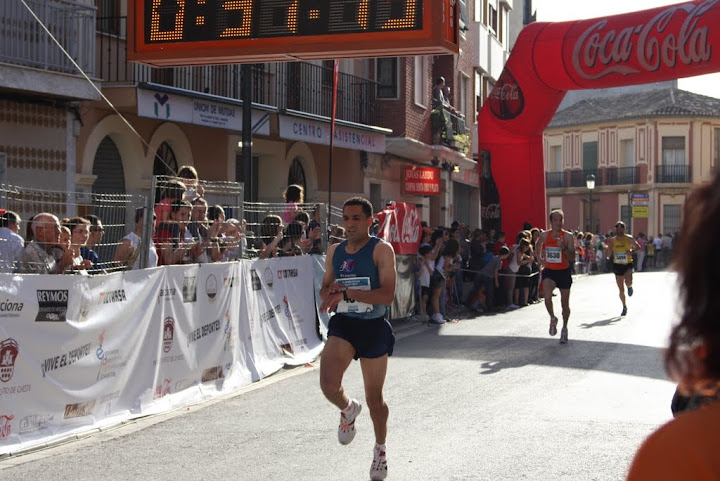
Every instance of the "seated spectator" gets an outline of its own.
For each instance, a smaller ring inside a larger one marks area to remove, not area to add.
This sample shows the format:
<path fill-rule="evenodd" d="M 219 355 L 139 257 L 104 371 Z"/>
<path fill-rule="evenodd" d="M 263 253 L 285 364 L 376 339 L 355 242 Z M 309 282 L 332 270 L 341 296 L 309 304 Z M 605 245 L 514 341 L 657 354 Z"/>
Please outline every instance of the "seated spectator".
<path fill-rule="evenodd" d="M 122 238 L 116 249 L 113 261 L 127 268 L 135 270 L 140 268 L 140 255 L 142 251 L 141 246 L 144 224 L 145 207 L 138 207 L 135 212 L 135 229 Z M 158 254 L 154 243 L 150 241 L 147 263 L 147 267 L 156 267 L 158 263 Z M 153 212 L 153 223 L 155 220 L 155 216 Z"/>
<path fill-rule="evenodd" d="M 260 233 L 259 258 L 263 259 L 266 258 L 277 257 L 278 245 L 283 239 L 283 228 L 282 219 L 276 215 L 269 215 L 264 218 L 260 228 Z"/>
<path fill-rule="evenodd" d="M 104 234 L 104 228 L 100 219 L 98 216 L 90 214 L 84 217 L 90 222 L 89 229 L 88 227 L 89 233 L 86 244 L 80 247 L 80 251 L 83 259 L 90 260 L 93 266 L 97 269 L 100 267 L 100 258 L 94 249 L 96 249 L 100 242 Z"/>
<path fill-rule="evenodd" d="M 70 219 L 63 219 L 63 226 L 70 230 L 70 248 L 66 251 L 71 253 L 73 257 L 73 262 L 72 266 L 69 270 L 87 274 L 87 269 L 92 269 L 93 265 L 92 261 L 82 256 L 82 248 L 86 246 L 87 241 L 90 235 L 89 229 L 91 224 L 88 219 L 81 217 L 75 217 Z"/>
<path fill-rule="evenodd" d="M 0 217 L 0 273 L 12 273 L 21 257 L 24 249 L 24 240 L 18 233 L 21 220 L 19 215 L 12 211 L 6 210 Z"/>
<path fill-rule="evenodd" d="M 194 263 L 197 256 L 201 253 L 203 248 L 202 244 L 192 237 L 187 228 L 190 217 L 192 206 L 189 202 L 181 200 L 176 200 L 171 207 L 171 212 L 167 222 L 164 222 L 159 225 L 153 240 L 158 251 L 158 265 L 169 265 Z"/>
<path fill-rule="evenodd" d="M 60 224 L 58 219 L 55 215 L 48 213 L 42 213 L 37 215 L 33 219 L 33 241 L 29 242 L 24 249 L 16 270 L 19 273 L 52 274 L 63 273 L 67 267 L 73 266 L 73 257 L 70 249 L 57 262 L 50 252 L 53 246 L 59 243 L 60 237 Z"/>

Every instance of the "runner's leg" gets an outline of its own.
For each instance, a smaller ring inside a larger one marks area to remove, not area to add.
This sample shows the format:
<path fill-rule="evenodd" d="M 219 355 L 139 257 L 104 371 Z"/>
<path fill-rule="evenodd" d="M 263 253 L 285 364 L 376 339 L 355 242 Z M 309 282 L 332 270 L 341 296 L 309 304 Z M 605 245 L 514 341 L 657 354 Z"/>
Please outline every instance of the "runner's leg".
<path fill-rule="evenodd" d="M 632 287 L 633 281 L 633 269 L 628 269 L 625 273 L 624 277 L 624 281 L 625 285 L 629 288 Z"/>
<path fill-rule="evenodd" d="M 370 411 L 370 415 L 373 422 L 376 440 L 377 444 L 385 444 L 387 432 L 387 422 L 389 414 L 389 409 L 383 397 L 383 387 L 386 376 L 388 360 L 388 356 L 385 355 L 379 358 L 370 359 L 366 358 L 360 358 L 361 366 L 365 389 L 366 402 Z"/>
<path fill-rule="evenodd" d="M 336 336 L 330 336 L 322 352 L 320 368 L 320 381 L 322 392 L 329 401 L 341 410 L 345 409 L 349 403 L 349 398 L 345 393 L 342 384 L 343 375 L 355 355 L 355 350 L 349 342 Z"/>
<path fill-rule="evenodd" d="M 567 326 L 570 314 L 569 298 L 570 296 L 570 288 L 566 289 L 560 289 L 560 293 L 562 310 L 563 324 L 563 328 L 567 328 Z"/>
<path fill-rule="evenodd" d="M 555 317 L 554 314 L 554 310 L 552 300 L 552 293 L 556 287 L 556 283 L 551 278 L 545 278 L 542 282 L 543 296 L 546 309 L 551 318 Z"/>
<path fill-rule="evenodd" d="M 625 280 L 625 276 L 621 276 L 615 275 L 616 283 L 618 287 L 619 291 L 619 296 L 621 301 L 624 308 L 626 307 L 625 288 L 624 284 Z"/>

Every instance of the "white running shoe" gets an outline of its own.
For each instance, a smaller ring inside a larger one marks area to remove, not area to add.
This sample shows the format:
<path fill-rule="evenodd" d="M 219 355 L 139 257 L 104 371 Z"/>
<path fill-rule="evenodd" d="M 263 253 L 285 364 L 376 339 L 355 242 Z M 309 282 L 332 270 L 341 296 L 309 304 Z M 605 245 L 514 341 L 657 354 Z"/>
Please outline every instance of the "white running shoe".
<path fill-rule="evenodd" d="M 347 445 L 352 442 L 356 434 L 355 425 L 354 426 L 355 420 L 362 410 L 362 405 L 354 399 L 351 399 L 352 408 L 347 415 L 345 411 L 341 411 L 340 423 L 338 429 L 338 439 L 341 445 Z"/>
<path fill-rule="evenodd" d="M 385 449 L 376 444 L 374 451 L 373 461 L 371 465 L 370 472 L 370 477 L 372 481 L 381 481 L 386 479 L 388 471 L 387 464 L 387 458 Z"/>
<path fill-rule="evenodd" d="M 557 333 L 557 328 L 558 318 L 554 316 L 552 316 L 550 320 L 549 333 L 551 336 L 555 336 Z"/>

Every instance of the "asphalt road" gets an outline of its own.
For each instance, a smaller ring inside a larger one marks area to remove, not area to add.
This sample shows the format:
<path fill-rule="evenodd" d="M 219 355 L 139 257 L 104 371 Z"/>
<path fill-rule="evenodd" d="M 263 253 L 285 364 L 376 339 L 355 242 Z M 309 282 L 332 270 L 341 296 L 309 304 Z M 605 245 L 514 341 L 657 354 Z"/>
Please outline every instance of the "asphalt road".
<path fill-rule="evenodd" d="M 636 274 L 635 295 L 629 299 L 629 316 L 620 319 L 621 306 L 612 274 L 576 278 L 571 297 L 570 343 L 563 345 L 548 335 L 548 317 L 542 304 L 492 316 L 482 316 L 445 326 L 399 325 L 395 354 L 392 358 L 385 391 L 390 410 L 388 445 L 389 480 L 623 480 L 636 448 L 651 431 L 671 418 L 669 404 L 675 386 L 666 379 L 662 366 L 662 354 L 675 313 L 674 275 L 661 272 Z M 339 412 L 324 399 L 318 387 L 318 364 L 280 373 L 226 397 L 161 416 L 152 417 L 73 442 L 0 462 L 0 480 L 194 480 L 217 479 L 258 480 L 367 480 L 374 440 L 366 409 L 357 420 L 358 435 L 350 446 L 340 446 L 335 438 Z M 345 385 L 351 396 L 362 397 L 362 379 L 356 362 L 348 371 Z M 554 298 L 559 313 L 559 297 Z"/>

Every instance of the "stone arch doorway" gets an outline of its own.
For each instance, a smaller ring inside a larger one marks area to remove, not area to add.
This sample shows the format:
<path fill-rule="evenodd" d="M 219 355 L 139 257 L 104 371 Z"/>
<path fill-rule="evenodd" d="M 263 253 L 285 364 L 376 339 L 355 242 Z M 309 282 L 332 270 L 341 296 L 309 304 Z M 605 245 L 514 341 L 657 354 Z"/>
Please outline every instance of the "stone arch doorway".
<path fill-rule="evenodd" d="M 93 214 L 99 217 L 104 227 L 104 233 L 98 246 L 93 247 L 102 262 L 107 262 L 112 259 L 114 250 L 113 245 L 125 235 L 125 223 L 127 212 L 127 207 L 123 201 L 126 191 L 124 170 L 122 162 L 122 158 L 117 146 L 110 136 L 105 136 L 97 147 L 93 162 L 93 174 L 96 178 L 92 186 L 92 204 L 88 212 L 77 212 L 81 215 Z"/>
<path fill-rule="evenodd" d="M 154 158 L 153 169 L 153 176 L 176 176 L 179 167 L 175 153 L 171 147 L 167 142 L 162 142 L 156 151 L 156 154 Z"/>

